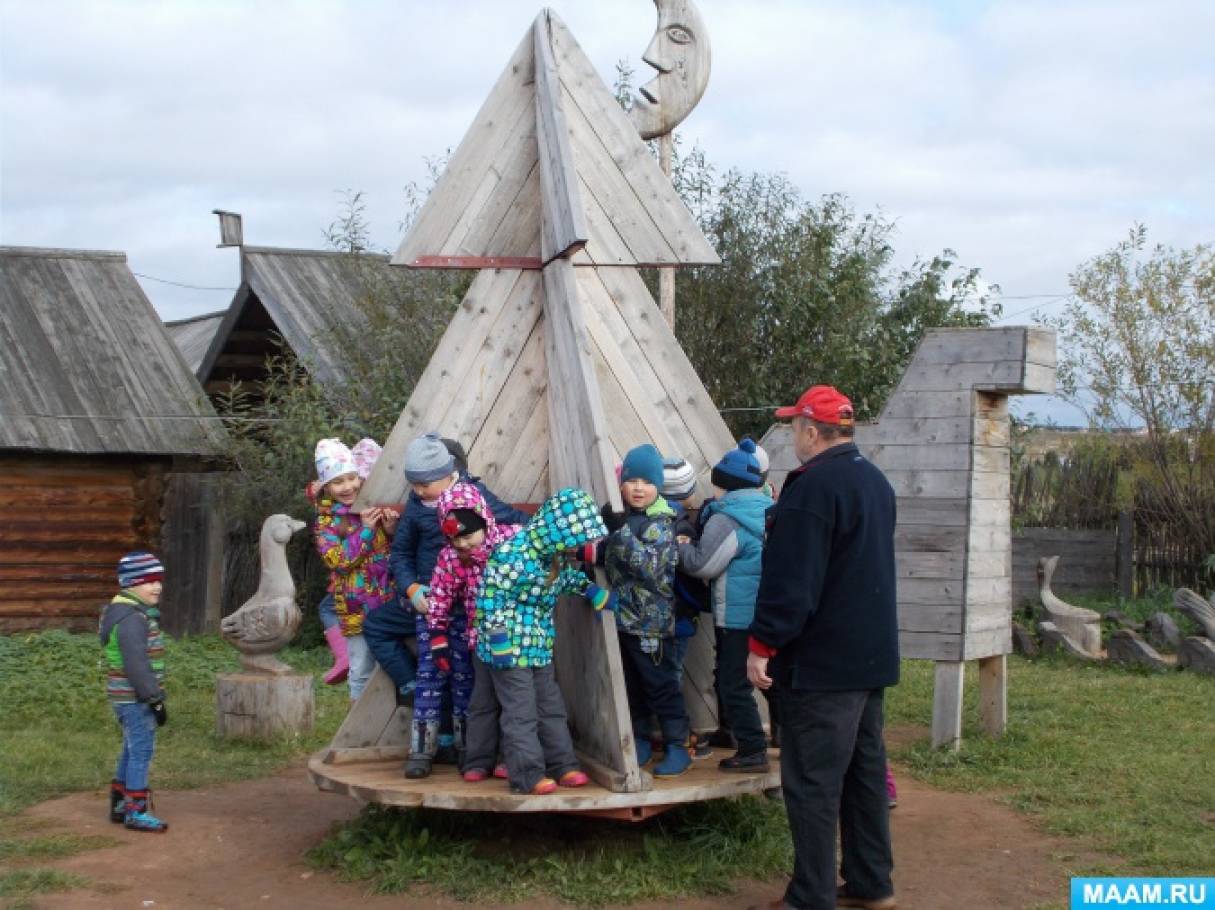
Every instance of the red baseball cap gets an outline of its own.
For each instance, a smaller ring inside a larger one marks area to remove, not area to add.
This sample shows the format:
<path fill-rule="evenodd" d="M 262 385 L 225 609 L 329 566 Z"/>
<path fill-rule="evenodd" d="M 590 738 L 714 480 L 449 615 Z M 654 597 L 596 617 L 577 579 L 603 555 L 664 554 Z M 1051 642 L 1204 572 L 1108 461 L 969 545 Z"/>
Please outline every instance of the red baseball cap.
<path fill-rule="evenodd" d="M 774 414 L 778 418 L 806 417 L 821 423 L 845 425 L 852 425 L 854 421 L 853 405 L 849 399 L 832 386 L 822 385 L 815 385 L 806 390 L 794 405 L 777 409 Z"/>

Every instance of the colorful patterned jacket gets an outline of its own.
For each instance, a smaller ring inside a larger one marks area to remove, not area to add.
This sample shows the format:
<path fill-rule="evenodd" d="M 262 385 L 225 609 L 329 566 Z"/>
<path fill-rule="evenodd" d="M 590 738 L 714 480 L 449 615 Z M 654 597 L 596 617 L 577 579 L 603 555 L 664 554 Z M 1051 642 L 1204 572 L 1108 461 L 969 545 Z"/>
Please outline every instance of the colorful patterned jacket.
<path fill-rule="evenodd" d="M 448 542 L 440 552 L 430 582 L 427 622 L 430 633 L 448 633 L 453 609 L 462 607 L 467 620 L 466 624 L 469 646 L 475 645 L 476 634 L 475 621 L 476 597 L 486 564 L 492 551 L 519 532 L 523 526 L 518 524 L 498 524 L 487 502 L 476 486 L 468 483 L 457 483 L 440 494 L 437 505 L 437 515 L 440 526 L 454 509 L 468 509 L 474 511 L 486 522 L 485 539 L 480 546 L 462 554 Z"/>
<path fill-rule="evenodd" d="M 316 547 L 330 573 L 328 590 L 334 597 L 336 610 L 343 636 L 360 635 L 365 614 L 396 597 L 396 589 L 389 566 L 390 540 L 381 526 L 371 528 L 363 525 L 361 518 L 347 506 L 322 497 L 318 501 L 315 528 Z"/>
<path fill-rule="evenodd" d="M 617 598 L 616 618 L 619 630 L 643 639 L 643 650 L 656 650 L 658 639 L 674 635 L 674 577 L 679 558 L 674 529 L 675 513 L 660 495 L 644 512 L 630 511 L 625 524 L 610 536 L 604 545 L 604 564 L 608 582 Z"/>
<path fill-rule="evenodd" d="M 122 591 L 103 610 L 99 624 L 99 637 L 103 646 L 107 670 L 106 693 L 112 704 L 127 704 L 164 700 L 163 686 L 165 671 L 164 658 L 165 646 L 158 622 L 159 610 L 146 604 L 131 592 Z"/>
<path fill-rule="evenodd" d="M 477 657 L 497 669 L 542 667 L 551 663 L 554 637 L 553 611 L 559 597 L 565 594 L 584 595 L 591 582 L 584 573 L 562 556 L 606 535 L 606 528 L 590 495 L 577 488 L 564 488 L 548 499 L 520 532 L 492 552 L 486 565 L 476 603 Z"/>

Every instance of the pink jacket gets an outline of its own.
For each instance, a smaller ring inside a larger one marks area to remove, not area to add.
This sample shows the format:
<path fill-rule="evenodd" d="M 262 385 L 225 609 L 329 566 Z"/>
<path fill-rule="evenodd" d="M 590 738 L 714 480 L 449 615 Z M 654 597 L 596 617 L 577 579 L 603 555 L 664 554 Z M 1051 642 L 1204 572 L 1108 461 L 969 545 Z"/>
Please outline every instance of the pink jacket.
<path fill-rule="evenodd" d="M 462 555 L 448 542 L 439 553 L 430 582 L 427 624 L 431 633 L 445 634 L 449 628 L 452 611 L 462 605 L 466 616 L 469 646 L 475 645 L 475 625 L 474 620 L 476 597 L 485 565 L 493 549 L 516 534 L 522 525 L 499 525 L 478 489 L 470 484 L 458 483 L 441 493 L 437 506 L 440 526 L 454 509 L 471 509 L 486 521 L 485 539 L 479 547 Z"/>

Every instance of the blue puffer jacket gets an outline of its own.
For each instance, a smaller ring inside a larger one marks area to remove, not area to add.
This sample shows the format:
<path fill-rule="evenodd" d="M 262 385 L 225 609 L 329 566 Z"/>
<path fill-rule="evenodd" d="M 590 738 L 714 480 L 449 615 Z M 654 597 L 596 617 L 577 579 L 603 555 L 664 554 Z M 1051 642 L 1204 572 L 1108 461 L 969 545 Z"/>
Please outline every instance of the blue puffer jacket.
<path fill-rule="evenodd" d="M 748 629 L 753 619 L 761 572 L 766 515 L 774 501 L 759 489 L 743 489 L 729 492 L 721 498 L 705 505 L 703 514 L 707 514 L 702 535 L 696 543 L 683 544 L 679 546 L 680 569 L 692 576 L 711 580 L 711 597 L 716 626 L 728 629 Z"/>
<path fill-rule="evenodd" d="M 429 585 L 437 558 L 446 542 L 438 523 L 437 508 L 426 507 L 418 495 L 411 490 L 392 542 L 390 564 L 399 591 L 406 596 L 414 584 Z M 474 485 L 484 498 L 497 523 L 502 524 L 526 524 L 531 517 L 503 502 L 485 487 L 479 478 L 462 474 L 459 481 Z"/>

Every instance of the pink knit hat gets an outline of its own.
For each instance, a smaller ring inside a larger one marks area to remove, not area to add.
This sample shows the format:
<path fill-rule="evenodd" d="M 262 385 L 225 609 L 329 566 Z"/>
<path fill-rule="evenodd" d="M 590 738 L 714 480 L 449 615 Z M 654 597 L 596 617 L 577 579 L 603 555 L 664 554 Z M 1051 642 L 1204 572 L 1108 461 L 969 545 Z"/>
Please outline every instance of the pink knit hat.
<path fill-rule="evenodd" d="M 358 475 L 364 480 L 369 476 L 382 451 L 381 447 L 373 438 L 363 438 L 355 445 L 351 451 Z"/>

